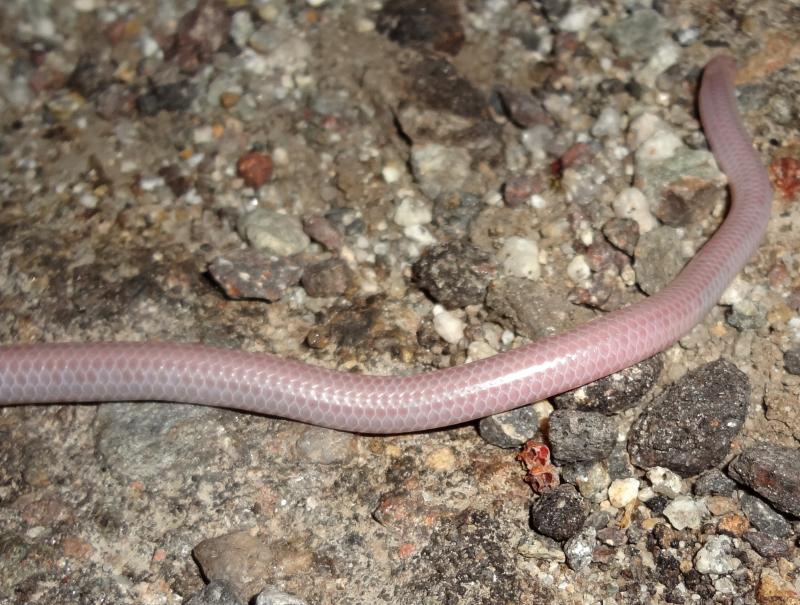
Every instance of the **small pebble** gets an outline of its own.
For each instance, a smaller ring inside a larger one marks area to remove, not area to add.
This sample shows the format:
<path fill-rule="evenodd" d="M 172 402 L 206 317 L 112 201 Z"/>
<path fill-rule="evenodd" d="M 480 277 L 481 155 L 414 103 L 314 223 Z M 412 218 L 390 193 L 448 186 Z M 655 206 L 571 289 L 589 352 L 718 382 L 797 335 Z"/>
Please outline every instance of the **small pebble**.
<path fill-rule="evenodd" d="M 511 208 L 517 208 L 532 202 L 534 196 L 544 191 L 546 184 L 544 177 L 538 174 L 531 176 L 528 175 L 513 177 L 506 181 L 502 191 L 505 204 Z"/>
<path fill-rule="evenodd" d="M 431 199 L 435 199 L 439 194 L 460 190 L 471 173 L 471 158 L 469 152 L 459 147 L 448 147 L 434 143 L 426 143 L 413 146 L 411 152 L 411 165 L 413 174 L 423 192 Z"/>
<path fill-rule="evenodd" d="M 255 600 L 254 605 L 309 605 L 307 601 L 273 587 L 267 587 L 259 593 Z"/>
<path fill-rule="evenodd" d="M 567 463 L 599 460 L 607 458 L 615 445 L 617 436 L 617 428 L 614 419 L 595 412 L 585 412 L 574 410 L 557 410 L 550 414 L 548 436 L 554 458 L 560 463 Z"/>
<path fill-rule="evenodd" d="M 785 352 L 783 357 L 784 367 L 788 373 L 795 375 L 800 375 L 800 347 L 795 347 Z"/>
<path fill-rule="evenodd" d="M 383 167 L 381 173 L 384 180 L 387 184 L 392 184 L 398 182 L 405 171 L 399 162 L 390 161 Z"/>
<path fill-rule="evenodd" d="M 353 275 L 351 270 L 343 260 L 338 258 L 333 258 L 307 266 L 303 272 L 301 282 L 308 295 L 314 297 L 331 297 L 343 294 L 351 287 Z"/>
<path fill-rule="evenodd" d="M 250 530 L 243 529 L 205 539 L 196 545 L 192 551 L 204 577 L 228 582 L 241 602 L 250 603 L 264 587 L 264 578 L 273 577 L 277 566 L 287 569 L 295 568 L 295 573 L 310 572 L 312 555 L 301 546 L 296 544 L 272 543 L 266 539 L 253 534 Z"/>
<path fill-rule="evenodd" d="M 542 124 L 551 125 L 553 121 L 543 106 L 540 100 L 533 96 L 530 92 L 502 87 L 498 92 L 503 106 L 512 122 L 521 128 L 529 128 L 538 124 Z"/>
<path fill-rule="evenodd" d="M 464 331 L 465 325 L 464 321 L 451 312 L 447 311 L 443 308 L 439 306 L 434 310 L 433 325 L 435 331 L 442 339 L 451 344 L 457 344 L 464 336 Z"/>
<path fill-rule="evenodd" d="M 666 468 L 660 467 L 652 467 L 647 472 L 647 477 L 656 493 L 664 495 L 670 498 L 675 498 L 683 492 L 683 482 L 680 476 Z"/>
<path fill-rule="evenodd" d="M 694 529 L 699 529 L 704 518 L 708 516 L 708 511 L 705 504 L 688 496 L 681 496 L 677 497 L 665 507 L 663 513 L 673 527 L 678 530 L 682 530 L 687 528 Z"/>
<path fill-rule="evenodd" d="M 552 399 L 555 407 L 559 409 L 571 409 L 598 412 L 604 414 L 615 414 L 634 407 L 640 403 L 642 399 L 655 385 L 663 367 L 663 361 L 662 356 L 657 354 L 641 362 L 581 387 L 556 396 Z"/>
<path fill-rule="evenodd" d="M 591 132 L 594 137 L 612 136 L 616 136 L 620 133 L 621 119 L 619 111 L 614 107 L 610 106 L 603 109 L 592 127 Z"/>
<path fill-rule="evenodd" d="M 240 233 L 253 247 L 278 256 L 289 256 L 304 251 L 310 243 L 308 236 L 304 233 L 302 225 L 297 218 L 262 208 L 258 208 L 242 216 L 237 226 Z"/>
<path fill-rule="evenodd" d="M 577 254 L 568 264 L 567 269 L 567 275 L 573 283 L 578 284 L 589 278 L 591 274 L 591 270 L 585 256 L 581 254 Z"/>
<path fill-rule="evenodd" d="M 183 112 L 189 109 L 197 93 L 196 86 L 187 80 L 180 80 L 172 83 L 154 86 L 150 90 L 136 98 L 136 107 L 139 113 L 144 116 L 154 116 L 161 111 L 170 112 Z"/>
<path fill-rule="evenodd" d="M 537 242 L 532 240 L 520 237 L 509 237 L 505 241 L 497 256 L 505 273 L 512 276 L 525 278 L 535 280 L 539 279 L 541 272 L 539 261 L 539 251 Z"/>
<path fill-rule="evenodd" d="M 541 495 L 531 506 L 530 517 L 532 528 L 539 533 L 560 541 L 569 539 L 580 531 L 588 514 L 587 506 L 583 499 L 571 485 L 561 485 L 556 488 Z"/>
<path fill-rule="evenodd" d="M 247 185 L 254 188 L 258 188 L 264 184 L 270 178 L 273 168 L 273 163 L 270 156 L 254 151 L 241 156 L 237 162 L 237 172 Z"/>
<path fill-rule="evenodd" d="M 427 292 L 432 298 L 448 308 L 456 308 L 482 303 L 485 298 L 487 288 L 495 274 L 496 270 L 488 254 L 464 240 L 457 240 L 428 248 L 414 264 L 411 270 L 419 287 Z"/>
<path fill-rule="evenodd" d="M 244 605 L 237 597 L 233 585 L 225 580 L 211 580 L 203 589 L 196 593 L 187 600 L 185 605 Z"/>
<path fill-rule="evenodd" d="M 638 479 L 632 478 L 620 479 L 614 480 L 608 488 L 608 497 L 611 504 L 616 508 L 623 508 L 632 502 L 636 500 L 638 494 L 640 483 Z"/>
<path fill-rule="evenodd" d="M 593 553 L 597 545 L 596 530 L 594 527 L 586 526 L 578 534 L 567 540 L 564 546 L 564 551 L 568 566 L 574 571 L 579 571 L 587 567 L 592 561 Z"/>
<path fill-rule="evenodd" d="M 578 33 L 587 30 L 592 23 L 601 16 L 602 12 L 598 7 L 586 5 L 580 5 L 572 8 L 559 22 L 559 26 L 562 31 Z"/>
<path fill-rule="evenodd" d="M 723 535 L 715 535 L 709 537 L 707 542 L 697 553 L 694 559 L 695 569 L 703 574 L 713 574 L 722 575 L 730 573 L 741 566 L 741 561 L 735 557 L 729 554 L 733 546 L 733 541 L 729 536 Z"/>
<path fill-rule="evenodd" d="M 627 255 L 632 256 L 639 238 L 639 226 L 637 222 L 630 218 L 613 218 L 605 222 L 601 230 L 608 242 L 616 248 L 626 253 Z"/>
<path fill-rule="evenodd" d="M 637 10 L 633 10 L 630 15 L 617 21 L 609 30 L 609 38 L 618 52 L 620 57 L 628 59 L 647 57 L 653 54 L 666 37 L 665 19 L 655 10 L 648 8 L 640 8 Z"/>
<path fill-rule="evenodd" d="M 341 233 L 333 223 L 325 217 L 321 216 L 310 216 L 303 219 L 303 230 L 311 239 L 321 244 L 331 251 L 337 251 L 341 249 L 343 245 L 343 237 Z"/>
<path fill-rule="evenodd" d="M 700 476 L 695 482 L 693 489 L 694 494 L 700 496 L 714 495 L 727 496 L 731 496 L 737 484 L 718 469 L 711 469 Z"/>
<path fill-rule="evenodd" d="M 680 254 L 682 242 L 677 230 L 666 226 L 661 226 L 641 235 L 637 243 L 634 254 L 635 258 L 634 268 L 638 285 L 647 293 L 652 295 L 661 290 L 674 279 L 686 263 L 686 259 Z"/>
<path fill-rule="evenodd" d="M 552 539 L 545 536 L 533 535 L 524 537 L 517 546 L 517 553 L 524 558 L 549 561 L 564 562 L 566 559 L 564 552 L 559 543 Z"/>
<path fill-rule="evenodd" d="M 435 450 L 426 456 L 425 461 L 426 468 L 438 472 L 452 472 L 456 467 L 456 457 L 452 448 L 448 447 L 440 447 Z"/>
<path fill-rule="evenodd" d="M 617 218 L 630 219 L 636 222 L 639 228 L 639 233 L 643 234 L 649 232 L 657 226 L 657 221 L 650 210 L 649 202 L 641 190 L 632 187 L 623 190 L 618 194 L 613 203 L 613 208 Z"/>
<path fill-rule="evenodd" d="M 607 497 L 607 489 L 611 482 L 608 470 L 602 461 L 591 462 L 575 463 L 565 467 L 561 470 L 564 481 L 575 485 L 582 496 L 587 499 L 593 502 L 600 502 Z"/>
<path fill-rule="evenodd" d="M 414 225 L 404 226 L 403 233 L 406 237 L 422 246 L 429 246 L 436 243 L 436 238 L 426 226 L 421 224 Z"/>
<path fill-rule="evenodd" d="M 230 32 L 231 38 L 239 48 L 246 48 L 248 40 L 254 30 L 254 25 L 249 11 L 245 10 L 239 10 L 234 13 L 231 22 L 231 30 Z"/>
<path fill-rule="evenodd" d="M 789 551 L 789 547 L 786 540 L 777 538 L 766 533 L 758 531 L 749 531 L 744 534 L 744 538 L 753 548 L 757 553 L 766 558 L 772 558 L 785 557 Z"/>
<path fill-rule="evenodd" d="M 716 511 L 717 507 L 710 506 L 715 501 L 711 500 L 709 503 L 709 511 L 712 515 L 720 517 L 717 523 L 717 532 L 721 534 L 727 535 L 732 537 L 741 538 L 745 532 L 749 529 L 749 524 L 743 515 L 732 512 L 728 512 L 720 514 Z"/>
<path fill-rule="evenodd" d="M 208 268 L 211 276 L 230 299 L 260 299 L 270 301 L 279 300 L 288 288 L 297 284 L 303 272 L 301 266 L 286 258 L 271 258 L 256 250 L 241 250 L 217 257 L 210 263 Z"/>
<path fill-rule="evenodd" d="M 432 221 L 432 211 L 428 204 L 415 198 L 407 197 L 402 199 L 395 210 L 394 219 L 395 223 L 404 227 L 427 224 Z"/>
<path fill-rule="evenodd" d="M 607 545 L 616 547 L 624 545 L 628 541 L 626 532 L 624 530 L 617 527 L 603 527 L 597 531 L 597 537 L 600 542 Z"/>
<path fill-rule="evenodd" d="M 778 510 L 800 518 L 800 450 L 796 447 L 781 446 L 766 442 L 762 442 L 745 450 L 728 465 L 728 472 L 737 481 L 749 487 L 768 501 Z"/>

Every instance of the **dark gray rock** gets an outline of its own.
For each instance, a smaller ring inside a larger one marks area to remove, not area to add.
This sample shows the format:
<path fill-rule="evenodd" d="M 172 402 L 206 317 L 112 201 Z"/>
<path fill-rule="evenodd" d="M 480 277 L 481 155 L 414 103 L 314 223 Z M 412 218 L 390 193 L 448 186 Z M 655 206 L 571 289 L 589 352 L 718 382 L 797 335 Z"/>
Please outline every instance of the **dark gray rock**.
<path fill-rule="evenodd" d="M 791 374 L 800 375 L 800 347 L 796 347 L 786 351 L 783 356 L 784 366 L 785 370 Z"/>
<path fill-rule="evenodd" d="M 549 441 L 554 459 L 561 463 L 568 463 L 601 460 L 607 458 L 613 449 L 617 436 L 617 427 L 613 419 L 598 413 L 573 410 L 556 410 L 550 416 L 548 433 Z"/>
<path fill-rule="evenodd" d="M 744 538 L 753 548 L 758 554 L 766 558 L 776 558 L 784 556 L 788 553 L 789 547 L 786 540 L 780 539 L 763 532 L 755 531 L 750 531 L 745 533 Z"/>
<path fill-rule="evenodd" d="M 415 282 L 434 299 L 449 308 L 457 308 L 482 303 L 486 295 L 486 290 L 497 269 L 490 256 L 469 242 L 459 240 L 428 248 L 412 267 Z"/>
<path fill-rule="evenodd" d="M 751 524 L 760 531 L 775 537 L 782 538 L 788 537 L 792 531 L 791 525 L 782 515 L 777 512 L 765 502 L 756 496 L 749 494 L 743 494 L 739 501 L 740 507 Z"/>
<path fill-rule="evenodd" d="M 711 469 L 700 476 L 696 481 L 693 488 L 694 494 L 700 496 L 714 495 L 731 496 L 736 488 L 736 483 L 726 476 L 723 472 L 718 469 Z"/>
<path fill-rule="evenodd" d="M 571 485 L 561 485 L 554 489 L 541 495 L 532 505 L 530 511 L 530 520 L 532 528 L 539 533 L 560 541 L 568 540 L 580 531 L 588 515 L 587 505 L 584 500 Z"/>
<path fill-rule="evenodd" d="M 793 448 L 765 443 L 761 443 L 742 452 L 729 466 L 729 474 L 737 481 L 748 486 L 767 500 L 778 510 L 800 517 L 800 448 Z"/>
<path fill-rule="evenodd" d="M 720 464 L 729 452 L 731 440 L 738 434 L 745 420 L 750 387 L 746 375 L 727 360 L 720 359 L 689 373 L 673 385 L 658 399 L 646 407 L 629 432 L 628 449 L 634 464 L 644 468 L 663 466 L 685 476 L 691 476 Z"/>

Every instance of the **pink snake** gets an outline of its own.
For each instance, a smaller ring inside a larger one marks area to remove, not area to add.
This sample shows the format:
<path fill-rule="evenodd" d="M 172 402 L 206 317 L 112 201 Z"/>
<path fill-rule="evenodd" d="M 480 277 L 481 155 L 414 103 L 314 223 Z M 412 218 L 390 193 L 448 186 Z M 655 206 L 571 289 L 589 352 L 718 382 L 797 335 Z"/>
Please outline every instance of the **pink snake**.
<path fill-rule="evenodd" d="M 171 342 L 121 343 L 27 344 L 0 347 L 0 405 L 56 402 L 171 401 L 240 409 L 348 431 L 370 433 L 399 433 L 453 425 L 504 411 L 569 390 L 628 367 L 670 346 L 700 321 L 758 247 L 768 221 L 772 196 L 769 179 L 740 120 L 734 95 L 735 61 L 729 56 L 717 56 L 705 66 L 699 99 L 701 121 L 717 162 L 729 178 L 731 202 L 727 217 L 715 234 L 667 287 L 648 299 L 600 317 L 581 326 L 486 359 L 451 368 L 407 376 L 372 376 L 344 373 L 270 355 Z"/>

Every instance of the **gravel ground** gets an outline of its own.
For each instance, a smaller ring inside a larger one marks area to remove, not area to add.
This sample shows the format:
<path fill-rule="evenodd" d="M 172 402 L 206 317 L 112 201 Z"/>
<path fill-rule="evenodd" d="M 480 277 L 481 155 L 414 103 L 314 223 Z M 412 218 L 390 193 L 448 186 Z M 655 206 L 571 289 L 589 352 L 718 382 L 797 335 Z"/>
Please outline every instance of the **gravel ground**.
<path fill-rule="evenodd" d="M 222 409 L 152 403 L 21 407 L 0 409 L 0 604 L 349 603 L 447 604 L 620 603 L 800 603 L 800 253 L 800 80 L 799 5 L 794 2 L 656 2 L 344 0 L 5 0 L 0 15 L 0 342 L 175 339 L 273 353 L 347 371 L 401 374 L 456 365 L 514 347 L 640 299 L 667 283 L 725 216 L 726 190 L 700 130 L 694 101 L 703 64 L 721 50 L 737 56 L 739 107 L 777 190 L 765 245 L 703 322 L 664 354 L 581 390 L 474 424 L 410 436 L 358 436 Z"/>

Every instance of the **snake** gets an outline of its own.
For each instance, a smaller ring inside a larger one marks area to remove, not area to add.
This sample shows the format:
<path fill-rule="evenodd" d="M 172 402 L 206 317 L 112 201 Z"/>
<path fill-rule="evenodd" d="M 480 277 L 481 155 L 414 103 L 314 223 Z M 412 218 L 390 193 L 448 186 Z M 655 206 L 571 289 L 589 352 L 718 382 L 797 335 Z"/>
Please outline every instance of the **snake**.
<path fill-rule="evenodd" d="M 756 250 L 763 237 L 770 214 L 772 191 L 769 177 L 743 125 L 735 95 L 735 58 L 725 54 L 713 57 L 703 69 L 698 102 L 701 123 L 714 158 L 728 181 L 730 204 L 721 225 L 670 283 L 653 295 L 568 330 L 475 361 L 432 371 L 388 376 L 339 371 L 273 355 L 190 343 L 156 341 L 144 342 L 84 342 L 11 344 L 0 346 L 0 405 L 90 402 L 160 401 L 222 407 L 279 417 L 350 432 L 384 434 L 412 432 L 456 425 L 516 408 L 576 388 L 629 367 L 669 347 L 701 321 Z"/>

